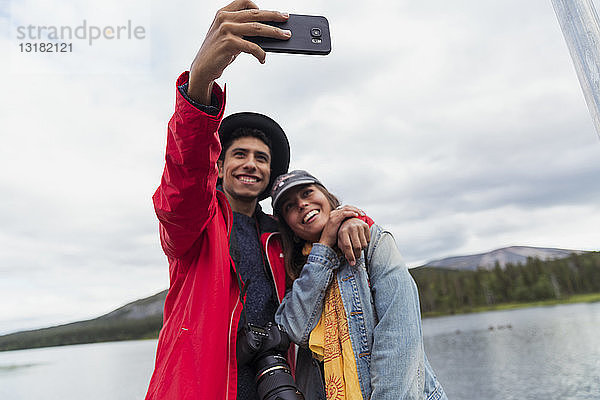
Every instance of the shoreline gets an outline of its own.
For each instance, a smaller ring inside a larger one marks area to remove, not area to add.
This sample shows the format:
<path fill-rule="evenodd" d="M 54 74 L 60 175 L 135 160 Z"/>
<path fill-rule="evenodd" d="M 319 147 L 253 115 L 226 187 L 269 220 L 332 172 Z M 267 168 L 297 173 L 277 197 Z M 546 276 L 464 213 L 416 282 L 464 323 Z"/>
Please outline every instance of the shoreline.
<path fill-rule="evenodd" d="M 587 294 L 578 294 L 570 296 L 566 298 L 545 300 L 529 302 L 520 302 L 504 303 L 487 306 L 479 306 L 471 308 L 458 310 L 455 312 L 428 312 L 422 314 L 422 318 L 433 318 L 437 317 L 476 313 L 492 311 L 510 310 L 526 308 L 550 306 L 565 304 L 586 303 L 600 302 L 600 293 L 589 293 Z"/>
<path fill-rule="evenodd" d="M 0 352 L 24 350 L 40 348 L 56 347 L 74 345 L 113 342 L 119 342 L 137 340 L 157 340 L 159 331 L 157 329 L 148 329 L 154 332 L 147 331 L 138 335 L 122 335 L 120 340 L 116 338 L 107 336 L 103 338 L 93 339 L 93 335 L 98 333 L 95 329 L 97 327 L 86 327 L 86 332 L 91 334 L 82 340 L 65 340 L 73 333 L 69 331 L 62 332 L 60 336 L 67 335 L 51 341 L 45 341 L 42 332 L 54 328 L 47 328 L 36 331 L 28 331 L 7 335 L 23 335 L 23 337 L 33 334 L 41 334 L 39 340 L 35 340 L 35 344 L 30 343 L 26 344 L 4 344 L 4 349 L 0 342 Z M 598 293 L 578 294 L 566 298 L 556 299 L 550 299 L 542 301 L 506 303 L 488 306 L 482 306 L 470 308 L 465 308 L 451 312 L 428 312 L 422 314 L 422 319 L 427 319 L 446 316 L 452 316 L 493 311 L 512 310 L 537 307 L 544 307 L 565 304 L 588 303 L 600 302 L 600 292 Z M 81 323 L 67 324 L 71 326 L 81 324 Z M 59 326 L 58 329 L 63 329 L 67 326 Z M 92 322 L 98 323 L 97 319 Z"/>

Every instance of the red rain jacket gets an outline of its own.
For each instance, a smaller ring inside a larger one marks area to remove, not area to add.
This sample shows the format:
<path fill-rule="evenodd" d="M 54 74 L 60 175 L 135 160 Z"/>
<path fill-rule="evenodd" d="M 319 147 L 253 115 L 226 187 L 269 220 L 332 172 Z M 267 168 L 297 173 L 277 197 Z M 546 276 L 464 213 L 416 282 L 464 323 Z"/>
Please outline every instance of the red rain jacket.
<path fill-rule="evenodd" d="M 231 208 L 224 194 L 216 190 L 217 172 L 216 164 L 221 148 L 217 131 L 223 115 L 225 99 L 223 91 L 215 84 L 212 92 L 219 97 L 221 108 L 216 117 L 205 114 L 189 103 L 177 90 L 175 112 L 169 122 L 165 166 L 160 185 L 153 197 L 155 210 L 160 222 L 160 235 L 162 247 L 169 260 L 170 288 L 165 302 L 163 327 L 159 336 L 155 367 L 145 400 L 211 400 L 236 399 L 237 379 L 236 334 L 242 308 L 234 265 L 229 252 L 229 237 L 233 221 Z M 282 299 L 285 292 L 285 274 L 280 242 L 272 239 L 274 233 L 262 233 L 261 239 L 275 283 L 278 299 Z M 189 80 L 186 71 L 177 79 L 177 87 Z"/>

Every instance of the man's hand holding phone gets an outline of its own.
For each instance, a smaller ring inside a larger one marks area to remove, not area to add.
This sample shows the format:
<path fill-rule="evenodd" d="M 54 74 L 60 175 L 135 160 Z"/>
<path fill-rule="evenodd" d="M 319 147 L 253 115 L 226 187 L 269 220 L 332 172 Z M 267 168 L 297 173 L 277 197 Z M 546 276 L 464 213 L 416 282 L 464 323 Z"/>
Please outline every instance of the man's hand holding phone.
<path fill-rule="evenodd" d="M 232 63 L 240 53 L 248 53 L 257 58 L 259 62 L 265 63 L 266 52 L 257 44 L 244 39 L 243 36 L 259 36 L 282 40 L 288 40 L 291 36 L 291 32 L 265 23 L 263 22 L 285 22 L 290 17 L 285 13 L 274 11 L 260 10 L 251 0 L 237 0 L 218 11 L 205 39 L 192 64 L 190 71 L 188 94 L 192 99 L 200 103 L 209 105 L 211 101 L 212 87 L 215 80 L 220 77 L 227 66 Z"/>

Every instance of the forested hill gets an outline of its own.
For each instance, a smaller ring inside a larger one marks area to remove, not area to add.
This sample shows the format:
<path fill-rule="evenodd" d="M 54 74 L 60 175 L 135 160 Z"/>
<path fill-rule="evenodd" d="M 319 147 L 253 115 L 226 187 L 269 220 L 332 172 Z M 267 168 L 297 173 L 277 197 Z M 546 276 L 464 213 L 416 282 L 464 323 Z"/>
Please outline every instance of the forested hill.
<path fill-rule="evenodd" d="M 162 325 L 162 312 L 167 291 L 166 290 L 152 296 L 135 301 L 97 318 L 53 327 L 21 332 L 0 336 L 0 351 L 77 344 L 150 338 L 156 338 Z"/>
<path fill-rule="evenodd" d="M 410 270 L 418 285 L 423 315 L 449 314 L 469 312 L 484 308 L 508 303 L 531 302 L 553 299 L 563 301 L 574 295 L 594 293 L 600 293 L 600 252 L 586 252 L 581 254 L 572 253 L 569 257 L 546 261 L 542 261 L 536 258 L 529 258 L 524 265 L 507 263 L 503 269 L 498 262 L 493 269 L 479 268 L 475 270 L 455 270 L 432 267 L 421 267 Z"/>
<path fill-rule="evenodd" d="M 476 311 L 480 308 L 499 305 L 512 302 L 527 302 L 546 299 L 564 300 L 575 294 L 588 293 L 600 293 L 600 253 L 572 251 L 564 258 L 544 261 L 530 257 L 522 264 L 505 263 L 502 267 L 499 259 L 493 268 L 481 267 L 474 270 L 468 268 L 464 270 L 424 266 L 410 270 L 418 285 L 423 316 Z M 150 338 L 156 338 L 162 325 L 162 311 L 167 290 L 153 296 L 130 303 L 98 318 L 59 326 L 0 336 L 0 351 L 96 342 Z"/>

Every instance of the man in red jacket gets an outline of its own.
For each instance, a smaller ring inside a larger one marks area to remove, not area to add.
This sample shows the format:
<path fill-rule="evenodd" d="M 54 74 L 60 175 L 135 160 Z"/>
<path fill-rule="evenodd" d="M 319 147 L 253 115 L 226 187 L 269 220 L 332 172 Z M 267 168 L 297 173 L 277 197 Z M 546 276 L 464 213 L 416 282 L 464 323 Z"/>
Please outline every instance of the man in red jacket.
<path fill-rule="evenodd" d="M 175 111 L 169 122 L 165 166 L 160 186 L 152 198 L 160 224 L 161 244 L 169 260 L 170 288 L 165 303 L 163 328 L 160 333 L 155 364 L 146 399 L 160 400 L 213 399 L 258 399 L 252 366 L 236 364 L 236 341 L 238 328 L 247 322 L 262 326 L 271 320 L 285 291 L 285 274 L 279 242 L 270 240 L 276 229 L 275 221 L 261 211 L 257 201 L 266 197 L 276 176 L 287 171 L 289 160 L 289 146 L 283 130 L 270 118 L 256 113 L 238 113 L 222 120 L 226 97 L 215 81 L 240 52 L 251 53 L 263 64 L 266 54 L 256 45 L 245 40 L 243 36 L 266 36 L 281 39 L 290 38 L 290 33 L 259 22 L 287 20 L 287 15 L 277 12 L 260 10 L 249 0 L 237 0 L 219 11 L 192 65 L 190 73 L 184 73 L 178 78 Z M 346 222 L 340 230 L 338 244 L 350 260 L 358 254 L 368 239 L 368 226 L 357 218 Z"/>

